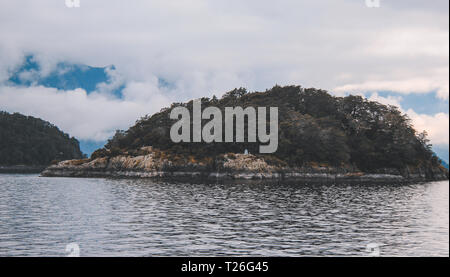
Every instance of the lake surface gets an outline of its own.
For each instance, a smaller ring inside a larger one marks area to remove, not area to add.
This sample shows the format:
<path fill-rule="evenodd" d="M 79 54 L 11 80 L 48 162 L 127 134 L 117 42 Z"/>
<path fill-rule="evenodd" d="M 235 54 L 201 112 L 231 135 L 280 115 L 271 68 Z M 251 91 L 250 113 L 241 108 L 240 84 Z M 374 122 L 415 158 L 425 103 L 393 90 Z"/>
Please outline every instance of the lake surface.
<path fill-rule="evenodd" d="M 148 180 L 125 180 L 58 178 L 45 178 L 34 175 L 0 175 L 0 256 L 67 256 L 66 246 L 74 242 L 79 248 L 79 256 L 202 256 L 206 255 L 273 256 L 321 256 L 325 255 L 352 256 L 368 256 L 366 245 L 375 243 L 379 246 L 380 256 L 449 256 L 449 181 L 406 185 L 358 184 L 347 185 L 313 184 L 202 184 L 172 183 Z"/>

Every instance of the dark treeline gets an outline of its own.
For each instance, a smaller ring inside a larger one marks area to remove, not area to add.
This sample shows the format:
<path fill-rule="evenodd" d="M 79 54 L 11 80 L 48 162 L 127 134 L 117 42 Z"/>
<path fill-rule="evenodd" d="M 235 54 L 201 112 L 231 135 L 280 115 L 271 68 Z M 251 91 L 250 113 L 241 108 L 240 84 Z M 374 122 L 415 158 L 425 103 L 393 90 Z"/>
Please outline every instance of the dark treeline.
<path fill-rule="evenodd" d="M 0 111 L 0 165 L 6 166 L 17 165 L 49 165 L 52 161 L 57 160 L 77 159 L 84 157 L 79 147 L 79 142 L 74 138 L 62 132 L 55 126 L 43 120 L 29 116 L 25 116 L 18 113 L 11 114 Z"/>
<path fill-rule="evenodd" d="M 249 93 L 243 88 L 231 90 L 220 99 L 215 98 L 202 98 L 202 109 L 208 106 L 220 107 L 224 115 L 224 107 L 240 106 L 244 108 L 250 106 L 279 107 L 279 149 L 273 154 L 265 155 L 266 159 L 294 166 L 301 166 L 307 163 L 314 162 L 337 166 L 348 165 L 355 166 L 362 170 L 369 170 L 388 167 L 395 168 L 403 168 L 407 166 L 439 166 L 439 160 L 433 153 L 425 132 L 419 133 L 414 130 L 408 117 L 393 106 L 388 106 L 365 99 L 359 96 L 335 97 L 322 90 L 311 88 L 302 88 L 298 86 L 275 87 L 267 91 Z M 186 106 L 192 112 L 192 101 L 185 103 L 175 103 L 155 114 L 138 120 L 135 125 L 126 131 L 117 131 L 115 136 L 106 144 L 105 148 L 96 151 L 92 157 L 117 154 L 138 149 L 143 146 L 152 146 L 181 157 L 193 156 L 200 159 L 210 159 L 222 153 L 243 153 L 246 148 L 252 153 L 258 153 L 260 143 L 173 143 L 170 138 L 170 128 L 176 121 L 169 118 L 170 110 L 177 106 Z"/>

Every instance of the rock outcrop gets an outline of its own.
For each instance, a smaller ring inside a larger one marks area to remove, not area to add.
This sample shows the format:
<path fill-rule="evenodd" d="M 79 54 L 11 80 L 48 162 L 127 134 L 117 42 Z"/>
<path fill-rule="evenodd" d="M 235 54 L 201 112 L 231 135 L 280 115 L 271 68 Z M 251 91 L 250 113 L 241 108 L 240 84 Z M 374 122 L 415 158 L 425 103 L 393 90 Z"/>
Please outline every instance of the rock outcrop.
<path fill-rule="evenodd" d="M 213 161 L 196 161 L 195 159 L 179 161 L 159 150 L 154 150 L 150 147 L 140 148 L 140 155 L 133 155 L 126 153 L 110 157 L 101 157 L 92 159 L 72 160 L 64 161 L 46 168 L 41 175 L 47 177 L 102 177 L 125 178 L 194 178 L 217 179 L 258 180 L 264 179 L 279 180 L 285 180 L 289 179 L 306 181 L 337 182 L 357 181 L 362 182 L 368 181 L 373 182 L 395 182 L 441 180 L 448 179 L 448 172 L 444 169 L 407 168 L 403 170 L 393 169 L 382 169 L 372 172 L 362 172 L 355 168 L 349 167 L 336 167 L 314 164 L 307 166 L 294 168 L 282 165 L 269 164 L 263 157 L 249 154 L 235 154 L 231 153 L 220 156 L 220 158 Z"/>

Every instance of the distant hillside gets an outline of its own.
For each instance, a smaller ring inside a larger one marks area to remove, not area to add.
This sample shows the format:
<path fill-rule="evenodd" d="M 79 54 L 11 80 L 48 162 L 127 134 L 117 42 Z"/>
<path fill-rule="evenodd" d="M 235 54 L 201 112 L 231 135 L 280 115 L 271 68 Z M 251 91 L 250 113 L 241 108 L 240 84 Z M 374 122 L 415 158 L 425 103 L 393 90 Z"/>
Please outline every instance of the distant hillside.
<path fill-rule="evenodd" d="M 25 116 L 18 113 L 10 114 L 6 112 L 0 112 L 0 166 L 14 166 L 18 165 L 37 166 L 44 166 L 49 165 L 52 161 L 57 160 L 78 159 L 84 157 L 80 150 L 78 141 L 74 138 L 62 132 L 55 126 L 43 120 L 29 116 Z"/>
<path fill-rule="evenodd" d="M 388 106 L 365 99 L 359 96 L 334 97 L 323 90 L 311 88 L 306 89 L 298 86 L 275 87 L 267 91 L 249 93 L 243 88 L 230 91 L 220 99 L 215 98 L 202 98 L 202 109 L 211 106 L 219 107 L 223 112 L 225 107 L 241 106 L 244 108 L 250 106 L 279 107 L 279 146 L 275 153 L 263 156 L 269 161 L 290 166 L 303 166 L 313 163 L 320 163 L 332 166 L 351 166 L 367 172 L 383 168 L 403 169 L 407 167 L 435 168 L 440 167 L 439 160 L 434 154 L 425 133 L 419 133 L 414 130 L 408 117 L 393 106 Z M 172 108 L 179 106 L 187 107 L 192 112 L 193 100 L 188 103 L 175 103 L 155 114 L 141 119 L 127 131 L 120 131 L 101 149 L 93 153 L 92 158 L 117 156 L 126 153 L 133 153 L 145 145 L 167 152 L 173 160 L 186 160 L 191 157 L 200 162 L 210 163 L 213 168 L 215 157 L 227 153 L 243 153 L 246 148 L 253 154 L 258 153 L 259 143 L 173 143 L 169 137 L 171 125 L 178 120 L 170 120 L 169 115 Z M 203 124 L 209 121 L 203 119 Z"/>

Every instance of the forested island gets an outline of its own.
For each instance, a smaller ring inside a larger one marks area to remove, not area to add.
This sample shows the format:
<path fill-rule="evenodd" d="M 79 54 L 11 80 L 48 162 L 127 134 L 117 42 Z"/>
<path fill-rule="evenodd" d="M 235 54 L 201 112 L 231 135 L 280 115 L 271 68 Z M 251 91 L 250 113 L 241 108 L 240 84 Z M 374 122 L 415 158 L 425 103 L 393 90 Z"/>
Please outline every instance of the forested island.
<path fill-rule="evenodd" d="M 50 123 L 40 119 L 16 113 L 11 114 L 6 112 L 0 111 L 0 173 L 39 173 L 52 163 L 56 163 L 60 161 L 72 159 L 80 159 L 84 157 L 79 147 L 79 143 L 76 139 L 61 131 L 55 126 Z"/>
<path fill-rule="evenodd" d="M 290 179 L 343 181 L 350 180 L 370 180 L 395 181 L 448 179 L 448 173 L 432 150 L 425 132 L 417 132 L 412 126 L 409 118 L 395 107 L 373 102 L 359 96 L 335 97 L 323 90 L 296 86 L 276 86 L 269 90 L 249 93 L 246 89 L 241 88 L 230 91 L 221 98 L 201 98 L 203 109 L 209 106 L 219 107 L 223 111 L 225 107 L 278 107 L 279 115 L 279 143 L 277 151 L 271 154 L 258 154 L 259 142 L 205 143 L 186 142 L 174 143 L 170 138 L 170 128 L 177 121 L 170 118 L 170 111 L 176 107 L 185 107 L 192 112 L 193 101 L 186 103 L 175 103 L 156 114 L 139 119 L 134 126 L 125 131 L 117 131 L 114 137 L 108 141 L 104 148 L 95 151 L 89 159 L 65 161 L 49 167 L 43 172 L 42 176 L 103 177 L 190 177 L 233 179 Z M 202 124 L 207 123 L 208 119 L 203 119 Z"/>

